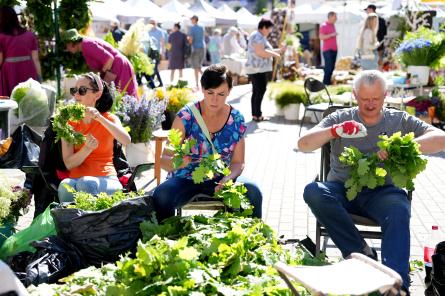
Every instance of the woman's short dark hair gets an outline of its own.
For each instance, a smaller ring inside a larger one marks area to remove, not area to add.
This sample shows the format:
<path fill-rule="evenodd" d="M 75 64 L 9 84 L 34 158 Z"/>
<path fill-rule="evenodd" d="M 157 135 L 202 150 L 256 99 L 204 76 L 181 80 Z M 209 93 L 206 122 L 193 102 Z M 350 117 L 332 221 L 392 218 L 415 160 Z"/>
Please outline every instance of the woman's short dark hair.
<path fill-rule="evenodd" d="M 99 83 L 102 83 L 103 88 L 102 90 L 102 94 L 101 96 L 96 102 L 95 108 L 101 113 L 108 112 L 111 108 L 113 104 L 114 99 L 114 95 L 111 93 L 110 88 L 106 82 L 99 78 Z M 88 78 L 90 81 L 90 86 L 93 88 L 95 92 L 99 91 L 99 87 L 96 80 L 93 75 L 98 75 L 91 72 L 86 74 L 81 75 L 81 77 Z"/>
<path fill-rule="evenodd" d="M 269 28 L 274 26 L 274 24 L 270 19 L 266 18 L 262 18 L 258 24 L 258 29 Z"/>
<path fill-rule="evenodd" d="M 223 84 L 225 81 L 227 84 L 229 89 L 233 88 L 232 87 L 232 77 L 226 66 L 222 64 L 212 64 L 204 71 L 202 75 L 200 80 L 202 88 L 206 90 L 216 88 Z"/>
<path fill-rule="evenodd" d="M 178 30 L 182 29 L 181 28 L 181 26 L 179 22 L 177 23 L 175 23 L 174 26 L 177 27 Z"/>
<path fill-rule="evenodd" d="M 0 33 L 2 33 L 8 35 L 19 35 L 25 32 L 26 30 L 22 27 L 20 26 L 17 15 L 15 11 L 12 7 L 8 7 L 6 6 L 0 8 Z"/>

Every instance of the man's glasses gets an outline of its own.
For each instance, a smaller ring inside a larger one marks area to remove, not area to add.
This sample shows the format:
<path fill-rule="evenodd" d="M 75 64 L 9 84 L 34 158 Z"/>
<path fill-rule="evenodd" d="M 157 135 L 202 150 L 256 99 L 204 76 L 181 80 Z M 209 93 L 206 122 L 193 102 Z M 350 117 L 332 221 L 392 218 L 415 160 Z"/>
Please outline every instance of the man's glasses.
<path fill-rule="evenodd" d="M 73 96 L 78 92 L 80 96 L 84 96 L 87 92 L 89 90 L 95 91 L 94 90 L 96 89 L 85 87 L 87 86 L 80 86 L 79 88 L 75 87 L 70 88 L 70 94 Z"/>

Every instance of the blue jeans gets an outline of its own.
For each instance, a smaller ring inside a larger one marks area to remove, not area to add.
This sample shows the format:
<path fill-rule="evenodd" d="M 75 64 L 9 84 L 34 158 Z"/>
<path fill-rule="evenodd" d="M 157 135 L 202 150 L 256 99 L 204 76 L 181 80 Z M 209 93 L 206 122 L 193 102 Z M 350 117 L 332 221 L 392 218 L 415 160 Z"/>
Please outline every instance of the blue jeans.
<path fill-rule="evenodd" d="M 366 188 L 352 201 L 348 201 L 346 197 L 346 191 L 343 183 L 335 182 L 314 182 L 307 185 L 304 190 L 304 199 L 316 217 L 324 226 L 335 244 L 345 258 L 354 252 L 363 253 L 366 243 L 360 234 L 349 214 L 355 214 L 374 219 L 381 227 L 383 233 L 381 247 L 382 263 L 399 273 L 403 280 L 405 288 L 409 288 L 410 225 L 410 204 L 405 191 L 391 185 L 383 186 L 372 189 Z"/>
<path fill-rule="evenodd" d="M 324 74 L 323 83 L 326 85 L 331 85 L 331 77 L 333 72 L 335 68 L 336 59 L 337 55 L 337 51 L 331 50 L 326 50 L 328 51 L 323 51 L 323 56 L 325 65 L 324 70 Z"/>
<path fill-rule="evenodd" d="M 216 179 L 204 182 L 200 184 L 194 184 L 192 180 L 184 178 L 174 177 L 167 180 L 158 186 L 154 192 L 154 204 L 157 214 L 158 221 L 161 221 L 167 218 L 175 215 L 175 209 L 180 208 L 186 204 L 196 195 L 200 193 L 213 196 L 216 184 L 221 178 Z M 262 212 L 262 194 L 257 185 L 241 176 L 235 181 L 243 182 L 247 189 L 247 197 L 254 207 L 252 216 L 261 218 Z"/>
<path fill-rule="evenodd" d="M 63 185 L 67 184 L 77 191 L 81 191 L 96 195 L 102 192 L 112 195 L 115 191 L 120 190 L 123 188 L 117 176 L 96 177 L 88 176 L 77 178 L 68 178 L 63 180 L 59 185 L 58 190 L 58 194 L 60 202 L 72 202 L 74 199 L 73 194 L 69 192 Z"/>

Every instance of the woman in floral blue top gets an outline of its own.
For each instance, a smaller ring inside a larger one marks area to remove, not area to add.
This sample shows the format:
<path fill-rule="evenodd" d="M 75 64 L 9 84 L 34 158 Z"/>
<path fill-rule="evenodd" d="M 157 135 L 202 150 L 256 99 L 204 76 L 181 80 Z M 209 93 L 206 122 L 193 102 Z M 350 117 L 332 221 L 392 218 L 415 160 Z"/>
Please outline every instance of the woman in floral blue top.
<path fill-rule="evenodd" d="M 201 84 L 203 91 L 204 99 L 194 103 L 201 115 L 210 133 L 214 147 L 221 156 L 224 162 L 229 166 L 231 173 L 227 176 L 217 176 L 213 179 L 195 185 L 190 175 L 199 164 L 200 159 L 212 153 L 212 147 L 199 125 L 189 106 L 186 106 L 179 111 L 173 123 L 172 128 L 182 131 L 183 139 L 196 139 L 196 144 L 192 149 L 190 155 L 184 157 L 182 166 L 174 171 L 172 164 L 172 153 L 164 149 L 161 161 L 161 167 L 169 172 L 167 180 L 157 187 L 154 193 L 154 201 L 159 221 L 174 215 L 175 209 L 179 208 L 187 203 L 196 195 L 201 193 L 213 196 L 222 186 L 226 182 L 231 179 L 243 182 L 247 189 L 247 196 L 254 207 L 253 216 L 261 218 L 262 195 L 259 189 L 255 184 L 240 176 L 244 168 L 245 142 L 244 138 L 246 127 L 242 114 L 225 102 L 232 87 L 232 78 L 225 65 L 217 64 L 208 67 L 204 72 L 201 78 Z"/>

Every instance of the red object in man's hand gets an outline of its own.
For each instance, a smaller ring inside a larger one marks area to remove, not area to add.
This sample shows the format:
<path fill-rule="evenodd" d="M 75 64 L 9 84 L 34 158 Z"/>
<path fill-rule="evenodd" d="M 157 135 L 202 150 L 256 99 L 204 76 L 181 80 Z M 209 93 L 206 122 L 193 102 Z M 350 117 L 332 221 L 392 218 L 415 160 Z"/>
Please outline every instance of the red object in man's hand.
<path fill-rule="evenodd" d="M 336 124 L 331 127 L 331 134 L 336 138 L 342 137 L 345 138 L 356 138 L 365 137 L 367 134 L 366 129 L 363 124 L 360 123 L 352 120 L 350 121 L 346 121 L 340 124 Z"/>

